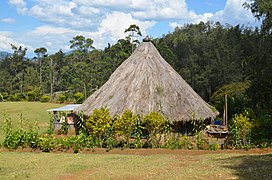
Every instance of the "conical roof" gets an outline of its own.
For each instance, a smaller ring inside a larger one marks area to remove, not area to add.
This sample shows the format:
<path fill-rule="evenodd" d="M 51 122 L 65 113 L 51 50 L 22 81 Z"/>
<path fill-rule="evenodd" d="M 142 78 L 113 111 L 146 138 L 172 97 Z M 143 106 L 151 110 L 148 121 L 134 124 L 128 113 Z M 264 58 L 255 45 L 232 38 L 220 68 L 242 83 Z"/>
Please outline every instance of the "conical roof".
<path fill-rule="evenodd" d="M 160 111 L 168 118 L 174 121 L 187 121 L 192 120 L 193 115 L 196 119 L 205 118 L 203 119 L 216 117 L 217 112 L 214 112 L 211 108 L 190 86 L 162 57 L 151 42 L 142 42 L 135 50 L 132 55 L 121 64 L 114 72 L 103 86 L 92 94 L 83 104 L 75 109 L 77 113 L 82 112 L 88 116 L 92 114 L 93 110 L 102 107 L 108 107 L 112 115 L 117 114 L 122 114 L 125 110 L 129 109 L 136 114 L 147 114 L 153 111 Z"/>

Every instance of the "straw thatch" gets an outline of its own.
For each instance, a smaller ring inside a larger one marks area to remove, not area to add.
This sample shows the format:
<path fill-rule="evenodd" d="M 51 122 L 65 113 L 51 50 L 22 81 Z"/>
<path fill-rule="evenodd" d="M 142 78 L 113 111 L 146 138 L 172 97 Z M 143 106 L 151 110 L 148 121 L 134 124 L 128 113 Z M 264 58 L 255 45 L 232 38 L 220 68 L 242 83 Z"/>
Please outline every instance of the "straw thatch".
<path fill-rule="evenodd" d="M 186 82 L 161 56 L 155 47 L 151 42 L 142 42 L 135 50 L 132 55 L 119 66 L 104 85 L 90 96 L 82 105 L 75 109 L 77 113 L 82 111 L 85 115 L 89 116 L 94 110 L 103 106 L 109 108 L 112 115 L 117 114 L 122 114 L 123 111 L 129 109 L 136 114 L 146 114 L 153 111 L 160 111 L 168 118 L 172 119 L 174 121 L 191 121 L 194 113 L 196 119 L 215 117 L 216 113 L 211 108 Z"/>

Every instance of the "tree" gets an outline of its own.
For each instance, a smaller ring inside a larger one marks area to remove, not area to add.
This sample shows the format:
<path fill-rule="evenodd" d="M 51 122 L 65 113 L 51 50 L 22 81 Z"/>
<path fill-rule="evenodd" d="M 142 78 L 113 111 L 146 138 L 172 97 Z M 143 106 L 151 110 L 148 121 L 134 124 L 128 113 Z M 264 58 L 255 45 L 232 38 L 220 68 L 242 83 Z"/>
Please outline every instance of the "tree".
<path fill-rule="evenodd" d="M 73 49 L 83 52 L 88 52 L 92 49 L 94 49 L 93 44 L 93 40 L 91 38 L 87 38 L 87 40 L 84 36 L 80 35 L 77 35 L 79 36 L 73 37 L 73 39 L 69 41 L 71 42 L 69 43 L 71 43 L 70 48 Z"/>
<path fill-rule="evenodd" d="M 140 27 L 135 24 L 133 24 L 128 27 L 130 28 L 125 29 L 124 33 L 125 31 L 125 33 L 129 32 L 129 36 L 128 34 L 127 38 L 131 43 L 131 55 L 133 51 L 133 46 L 138 43 L 140 42 L 136 39 L 133 39 L 139 36 L 142 36 L 142 34 L 140 30 Z"/>
<path fill-rule="evenodd" d="M 271 73 L 272 65 L 271 61 L 272 51 L 271 47 L 272 41 L 271 33 L 272 27 L 272 1 L 262 0 L 251 0 L 251 3 L 244 3 L 245 8 L 250 8 L 252 13 L 258 20 L 262 20 L 262 25 L 261 30 L 262 34 L 256 39 L 253 39 L 255 47 L 251 49 L 253 53 L 245 59 L 245 63 L 248 77 L 252 81 L 252 85 L 248 92 L 253 98 L 252 104 L 254 104 L 256 109 L 267 111 L 271 114 L 272 108 L 272 97 L 271 93 L 272 89 L 272 83 L 271 79 L 272 77 Z"/>
<path fill-rule="evenodd" d="M 11 70 L 15 73 L 12 73 L 14 78 L 13 81 L 13 82 L 15 86 L 19 86 L 19 92 L 22 93 L 23 93 L 23 82 L 24 70 L 26 66 L 26 64 L 24 61 L 25 56 L 27 49 L 28 48 L 24 48 L 21 46 L 18 47 L 12 44 L 11 45 L 11 49 L 14 51 L 12 55 L 10 61 L 11 59 Z"/>
<path fill-rule="evenodd" d="M 259 20 L 262 20 L 262 31 L 266 33 L 269 33 L 272 27 L 272 1 L 270 0 L 251 0 L 251 2 L 249 3 L 244 3 L 244 7 L 251 9 L 252 14 Z"/>
<path fill-rule="evenodd" d="M 37 54 L 39 63 L 39 72 L 40 86 L 42 86 L 42 60 L 47 56 L 46 52 L 47 54 L 47 49 L 43 47 L 41 47 L 36 49 L 35 48 L 34 53 L 35 53 Z"/>

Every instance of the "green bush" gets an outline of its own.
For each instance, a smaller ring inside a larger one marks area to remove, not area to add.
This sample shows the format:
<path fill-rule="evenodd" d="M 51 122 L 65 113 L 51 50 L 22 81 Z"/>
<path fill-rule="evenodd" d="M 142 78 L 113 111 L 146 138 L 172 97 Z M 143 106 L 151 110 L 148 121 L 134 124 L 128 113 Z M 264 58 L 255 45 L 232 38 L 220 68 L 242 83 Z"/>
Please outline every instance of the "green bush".
<path fill-rule="evenodd" d="M 75 94 L 74 95 L 75 103 L 78 104 L 79 104 L 83 103 L 84 97 L 84 95 L 82 93 L 78 92 Z"/>
<path fill-rule="evenodd" d="M 232 119 L 232 123 L 230 127 L 230 139 L 233 146 L 237 148 L 242 148 L 246 147 L 250 144 L 249 142 L 251 139 L 251 131 L 253 127 L 253 125 L 249 118 L 245 115 L 242 113 L 238 115 L 233 116 L 235 117 L 233 118 Z"/>
<path fill-rule="evenodd" d="M 4 147 L 8 148 L 9 149 L 17 149 L 18 147 L 22 147 L 22 148 L 26 147 L 37 148 L 37 147 L 38 127 L 36 122 L 33 124 L 28 124 L 28 128 L 24 127 L 25 126 L 23 117 L 21 115 L 20 120 L 19 127 L 15 129 L 13 127 L 12 122 L 9 116 L 8 115 L 4 115 L 4 122 L 2 128 L 2 130 L 4 134 L 4 139 L 3 143 Z"/>
<path fill-rule="evenodd" d="M 144 145 L 143 144 L 141 140 L 142 134 L 143 136 L 143 132 L 144 126 L 143 128 L 142 122 L 140 116 L 137 116 L 137 118 L 134 126 L 132 135 L 136 138 L 135 139 L 133 143 L 132 147 L 136 148 L 140 148 Z"/>
<path fill-rule="evenodd" d="M 67 98 L 66 97 L 64 94 L 60 94 L 58 97 L 58 102 L 63 103 L 65 102 Z"/>
<path fill-rule="evenodd" d="M 121 117 L 119 117 L 117 116 L 115 121 L 114 122 L 114 128 L 117 134 L 117 135 L 124 136 L 126 141 L 127 146 L 129 147 L 130 142 L 130 138 L 131 134 L 133 131 L 135 124 L 137 120 L 137 116 L 132 113 L 133 112 L 129 110 L 125 110 Z"/>
<path fill-rule="evenodd" d="M 10 101 L 26 101 L 27 99 L 27 97 L 22 93 L 15 93 L 14 95 L 10 95 L 9 98 Z"/>
<path fill-rule="evenodd" d="M 86 126 L 88 129 L 91 135 L 99 141 L 99 146 L 102 147 L 103 145 L 103 141 L 111 127 L 113 123 L 109 110 L 106 108 L 102 107 L 102 108 L 94 110 L 92 115 L 86 120 Z"/>
<path fill-rule="evenodd" d="M 146 127 L 149 134 L 149 142 L 150 142 L 152 147 L 158 147 L 161 136 L 164 126 L 165 121 L 164 120 L 164 116 L 158 112 L 152 112 L 143 117 L 143 122 L 145 127 Z"/>
<path fill-rule="evenodd" d="M 191 141 L 188 136 L 182 136 L 180 140 L 180 145 L 181 149 L 193 149 L 193 145 Z"/>
<path fill-rule="evenodd" d="M 170 149 L 181 149 L 181 145 L 179 141 L 179 134 L 175 133 L 170 133 L 172 134 L 167 134 L 166 139 L 166 141 L 163 147 Z"/>
<path fill-rule="evenodd" d="M 36 101 L 40 99 L 40 88 L 38 87 L 36 87 L 26 93 L 27 95 L 27 101 Z"/>
<path fill-rule="evenodd" d="M 40 98 L 40 102 L 49 102 L 50 100 L 50 96 L 46 95 L 44 95 Z"/>
<path fill-rule="evenodd" d="M 211 143 L 213 144 L 209 144 L 209 150 L 219 150 L 220 149 L 220 145 L 216 143 Z"/>
<path fill-rule="evenodd" d="M 54 136 L 52 135 L 44 134 L 44 135 L 38 138 L 38 148 L 43 152 L 49 152 L 55 149 L 57 146 L 56 147 L 56 142 L 57 142 Z"/>

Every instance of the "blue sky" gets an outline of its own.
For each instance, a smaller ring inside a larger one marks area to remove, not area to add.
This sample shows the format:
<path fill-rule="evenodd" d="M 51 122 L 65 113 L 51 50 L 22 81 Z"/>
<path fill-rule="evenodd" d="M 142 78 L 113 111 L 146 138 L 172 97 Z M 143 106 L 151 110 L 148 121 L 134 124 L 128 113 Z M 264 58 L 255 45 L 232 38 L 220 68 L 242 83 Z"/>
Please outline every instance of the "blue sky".
<path fill-rule="evenodd" d="M 99 49 L 103 49 L 109 43 L 114 43 L 119 39 L 125 37 L 124 30 L 131 24 L 135 24 L 139 25 L 143 34 L 153 37 L 159 37 L 172 31 L 175 27 L 190 23 L 198 23 L 201 21 L 219 21 L 223 24 L 228 24 L 235 25 L 240 24 L 253 27 L 258 26 L 259 22 L 253 17 L 250 11 L 243 8 L 242 5 L 246 0 L 148 0 L 72 0 L 3 0 L 0 6 L 0 51 L 6 51 L 11 52 L 10 48 L 10 44 L 20 45 L 28 48 L 28 56 L 33 56 L 33 52 L 36 48 L 43 47 L 47 48 L 49 53 L 54 53 L 61 49 L 64 51 L 69 51 L 69 42 L 75 35 L 81 35 L 94 39 L 94 46 Z"/>

